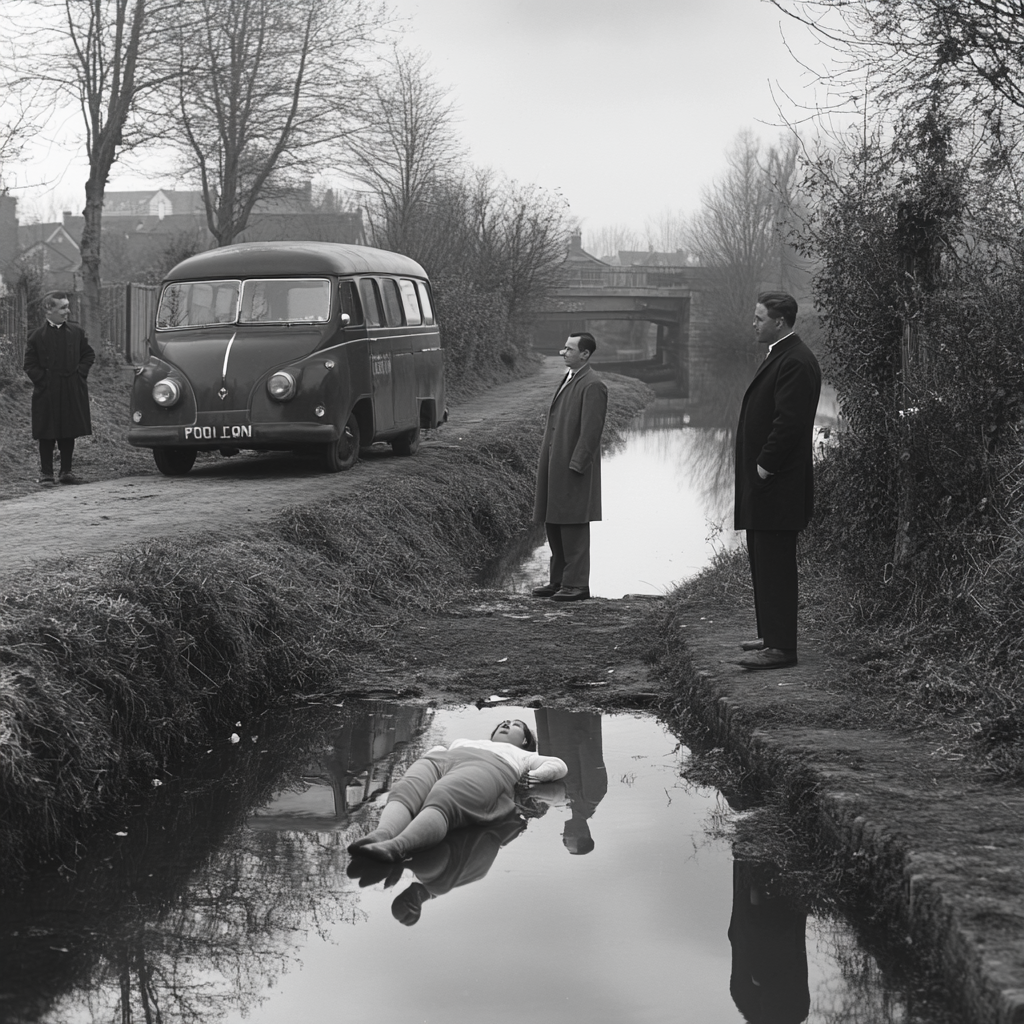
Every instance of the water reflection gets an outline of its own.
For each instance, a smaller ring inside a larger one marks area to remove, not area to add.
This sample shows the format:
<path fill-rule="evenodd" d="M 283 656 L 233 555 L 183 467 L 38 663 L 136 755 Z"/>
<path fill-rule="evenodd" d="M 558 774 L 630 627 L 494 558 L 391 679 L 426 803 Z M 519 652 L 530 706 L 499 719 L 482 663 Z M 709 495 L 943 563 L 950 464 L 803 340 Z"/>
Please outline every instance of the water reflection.
<path fill-rule="evenodd" d="M 568 773 L 563 781 L 571 815 L 565 823 L 562 840 L 570 854 L 585 855 L 596 847 L 590 831 L 589 821 L 608 789 L 607 771 L 602 757 L 601 714 L 551 709 L 537 709 L 536 716 L 539 753 L 560 757 L 568 766 Z"/>
<path fill-rule="evenodd" d="M 737 1007 L 749 1024 L 799 1024 L 807 1018 L 810 1008 L 805 932 L 807 913 L 793 900 L 777 891 L 777 873 L 772 865 L 736 859 L 733 866 L 733 905 L 728 934 L 732 948 L 732 965 L 730 991 Z"/>
<path fill-rule="evenodd" d="M 410 744 L 425 728 L 426 709 L 371 701 L 358 706 L 345 717 L 344 723 L 331 733 L 329 752 L 322 760 L 322 771 L 293 778 L 264 805 L 253 812 L 247 823 L 251 829 L 276 831 L 321 829 L 333 832 L 350 824 L 354 813 L 365 807 L 377 796 L 389 790 L 393 776 L 411 762 L 406 755 Z"/>
<path fill-rule="evenodd" d="M 614 599 L 628 593 L 659 594 L 705 569 L 716 552 L 735 550 L 742 542 L 742 535 L 732 529 L 734 485 L 734 429 L 742 396 L 753 371 L 744 361 L 733 366 L 700 402 L 659 396 L 639 414 L 602 466 L 603 520 L 591 527 L 591 593 Z M 523 594 L 548 579 L 548 553 L 542 526 L 527 533 L 481 571 L 478 581 L 488 586 L 502 586 Z M 816 441 L 824 438 L 841 422 L 835 389 L 824 385 L 816 417 Z"/>
<path fill-rule="evenodd" d="M 591 526 L 591 592 L 598 596 L 616 598 L 628 593 L 661 594 L 705 568 L 716 550 L 732 550 L 741 538 L 731 529 L 733 508 L 733 432 L 731 428 L 685 426 L 687 402 L 676 399 L 657 399 L 638 416 L 615 452 L 605 458 L 602 469 L 603 520 Z M 548 550 L 541 532 L 531 534 L 483 572 L 480 582 L 524 593 L 548 577 Z"/>
<path fill-rule="evenodd" d="M 144 811 L 100 838 L 74 871 L 41 873 L 28 889 L 4 893 L 0 932 L 0 998 L 4 1019 L 22 1022 L 174 1021 L 348 1019 L 521 1022 L 524 1013 L 545 1021 L 648 1020 L 677 1019 L 737 1021 L 737 1006 L 748 1020 L 796 1020 L 809 989 L 812 1021 L 856 1019 L 856 1007 L 871 1006 L 875 1022 L 911 1020 L 845 926 L 809 918 L 813 957 L 805 957 L 804 911 L 782 900 L 770 871 L 733 860 L 728 843 L 707 834 L 709 816 L 720 822 L 724 804 L 713 791 L 695 789 L 679 777 L 688 752 L 654 719 L 541 709 L 535 714 L 541 750 L 564 758 L 571 771 L 562 784 L 521 792 L 515 813 L 500 823 L 450 833 L 444 843 L 402 864 L 353 867 L 344 846 L 373 823 L 383 796 L 408 763 L 448 736 L 487 737 L 498 712 L 471 708 L 440 711 L 377 702 L 308 711 L 253 725 L 238 749 L 208 755 L 209 764 L 175 795 L 167 785 Z M 507 1005 L 493 998 L 503 964 L 532 979 Z M 500 715 L 529 716 L 533 711 L 505 707 Z M 586 842 L 599 820 L 598 844 Z"/>

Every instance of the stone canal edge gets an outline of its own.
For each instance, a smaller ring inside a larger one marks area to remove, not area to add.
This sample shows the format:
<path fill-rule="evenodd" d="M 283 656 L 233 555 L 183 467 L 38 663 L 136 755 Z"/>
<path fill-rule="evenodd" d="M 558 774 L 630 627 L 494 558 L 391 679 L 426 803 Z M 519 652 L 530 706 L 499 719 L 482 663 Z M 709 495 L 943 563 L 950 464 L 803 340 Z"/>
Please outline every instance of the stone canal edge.
<path fill-rule="evenodd" d="M 684 718 L 739 755 L 760 786 L 814 829 L 877 905 L 897 909 L 896 917 L 924 960 L 931 960 L 961 996 L 963 1019 L 982 1024 L 1024 1024 L 1024 796 L 1017 790 L 966 780 L 957 761 L 925 738 L 889 735 L 870 728 L 812 728 L 805 723 L 826 720 L 832 685 L 844 666 L 827 655 L 824 638 L 802 637 L 800 666 L 750 675 L 730 663 L 754 621 L 749 592 L 732 593 L 713 607 L 680 601 L 670 621 L 659 614 L 665 602 L 649 599 L 594 600 L 553 612 L 546 601 L 475 589 L 436 617 L 423 610 L 406 623 L 420 656 L 414 665 L 364 673 L 371 690 L 465 700 L 500 691 L 527 704 L 556 699 L 609 709 L 641 706 L 667 717 Z M 288 507 L 339 496 L 350 502 L 371 501 L 375 481 L 402 472 L 403 460 L 384 457 L 364 469 L 332 476 L 273 457 L 224 461 L 177 480 L 152 475 L 114 479 L 0 502 L 0 581 L 71 560 L 81 566 L 151 539 L 189 538 L 199 532 L 229 536 Z M 423 445 L 425 451 L 457 444 L 477 430 L 541 418 L 561 368 L 550 359 L 536 377 L 501 385 L 452 410 L 451 422 Z M 594 641 L 572 641 L 589 655 L 585 668 L 553 678 L 540 669 L 560 657 L 559 625 L 569 619 Z M 611 641 L 665 631 L 678 658 L 659 665 L 640 655 L 638 645 Z M 458 649 L 475 651 L 467 672 L 454 671 L 449 660 Z M 443 617 L 442 641 L 433 655 L 424 638 L 435 631 Z M 588 682 L 611 670 L 615 682 L 590 689 Z M 509 650 L 533 656 L 508 659 Z"/>

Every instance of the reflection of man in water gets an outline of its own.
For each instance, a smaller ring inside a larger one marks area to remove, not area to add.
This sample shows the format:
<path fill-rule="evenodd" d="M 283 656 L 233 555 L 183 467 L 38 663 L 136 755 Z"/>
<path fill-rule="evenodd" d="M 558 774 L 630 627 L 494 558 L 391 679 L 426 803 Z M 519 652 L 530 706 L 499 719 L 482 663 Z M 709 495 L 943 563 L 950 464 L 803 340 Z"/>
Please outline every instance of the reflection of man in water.
<path fill-rule="evenodd" d="M 563 843 L 571 854 L 583 855 L 594 849 L 588 821 L 607 792 L 607 774 L 603 759 L 600 713 L 574 712 L 544 708 L 536 710 L 536 720 L 539 752 L 561 758 L 569 769 L 564 781 L 572 817 L 566 822 L 563 834 Z"/>
<path fill-rule="evenodd" d="M 733 905 L 728 934 L 732 947 L 732 967 L 730 991 L 736 1005 L 749 1024 L 798 1024 L 806 1019 L 810 1009 L 805 941 L 806 914 L 794 901 L 773 893 L 771 869 L 765 865 L 736 860 L 734 864 Z"/>

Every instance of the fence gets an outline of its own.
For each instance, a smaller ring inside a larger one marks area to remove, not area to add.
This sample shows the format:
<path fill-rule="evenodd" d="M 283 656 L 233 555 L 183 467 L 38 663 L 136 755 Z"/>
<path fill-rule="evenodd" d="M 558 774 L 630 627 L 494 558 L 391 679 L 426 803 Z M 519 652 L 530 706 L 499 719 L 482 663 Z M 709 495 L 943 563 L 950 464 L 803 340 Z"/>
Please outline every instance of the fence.
<path fill-rule="evenodd" d="M 101 290 L 100 338 L 91 338 L 90 342 L 97 353 L 112 359 L 122 359 L 131 363 L 141 363 L 146 359 L 148 333 L 158 290 L 156 286 L 133 284 L 104 285 Z M 0 297 L 0 375 L 7 377 L 21 375 L 25 345 L 29 331 L 35 328 L 41 320 L 41 312 L 29 308 L 28 293 L 22 288 Z M 70 293 L 72 321 L 80 319 L 81 294 Z"/>

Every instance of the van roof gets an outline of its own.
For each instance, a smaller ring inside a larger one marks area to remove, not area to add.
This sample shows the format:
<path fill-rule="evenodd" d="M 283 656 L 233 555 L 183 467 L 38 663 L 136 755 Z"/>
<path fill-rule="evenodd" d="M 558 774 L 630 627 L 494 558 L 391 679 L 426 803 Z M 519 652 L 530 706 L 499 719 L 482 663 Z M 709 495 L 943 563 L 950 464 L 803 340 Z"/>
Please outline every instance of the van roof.
<path fill-rule="evenodd" d="M 206 279 L 219 277 L 378 273 L 395 274 L 426 278 L 426 273 L 416 261 L 398 253 L 366 246 L 314 241 L 282 241 L 278 242 L 254 242 L 231 245 L 202 252 L 179 263 L 166 274 L 164 281 Z"/>

